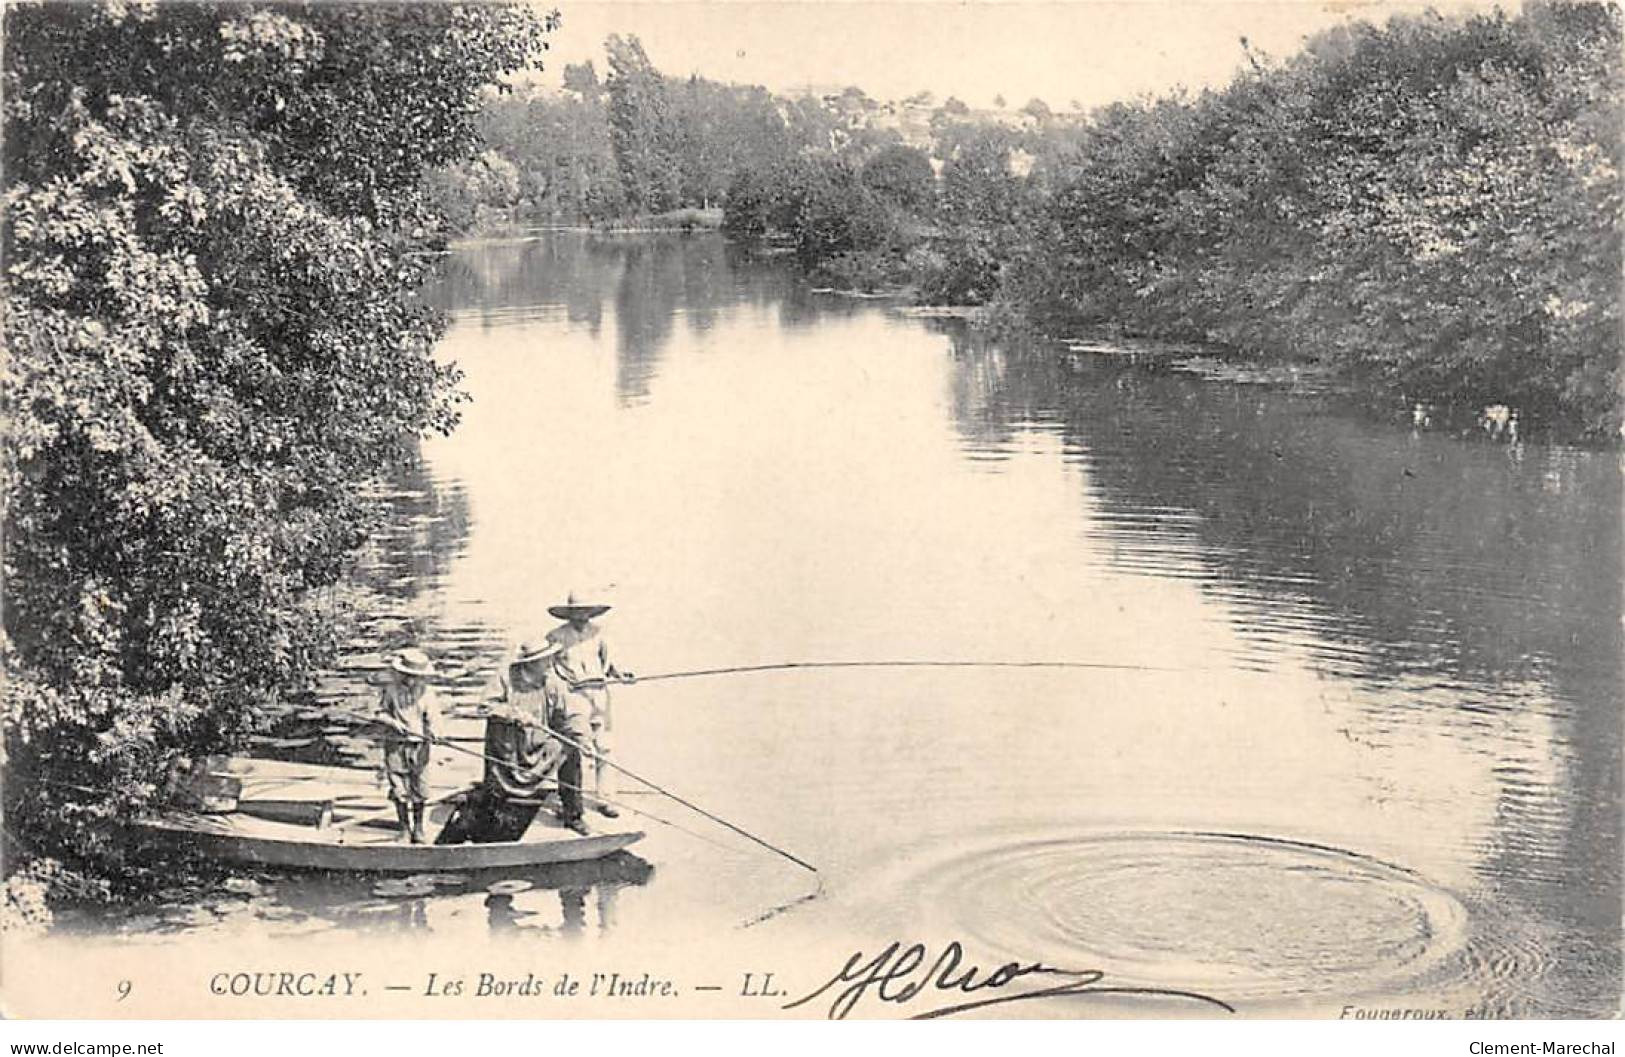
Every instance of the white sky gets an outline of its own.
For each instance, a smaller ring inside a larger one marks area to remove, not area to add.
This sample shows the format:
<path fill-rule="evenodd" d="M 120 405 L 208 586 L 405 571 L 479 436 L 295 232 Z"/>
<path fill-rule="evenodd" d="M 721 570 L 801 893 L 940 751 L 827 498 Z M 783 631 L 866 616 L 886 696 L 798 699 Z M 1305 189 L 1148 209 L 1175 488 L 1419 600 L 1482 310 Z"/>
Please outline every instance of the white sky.
<path fill-rule="evenodd" d="M 923 0 L 912 2 L 763 2 L 759 0 L 683 0 L 580 3 L 556 0 L 564 25 L 553 37 L 542 83 L 557 84 L 563 65 L 592 58 L 603 74 L 602 41 L 611 32 L 638 34 L 655 65 L 669 76 L 696 73 L 712 79 L 783 89 L 805 84 L 855 84 L 878 99 L 898 99 L 923 89 L 985 107 L 999 93 L 1014 107 L 1037 95 L 1058 110 L 1076 99 L 1086 107 L 1143 93 L 1160 93 L 1180 84 L 1193 88 L 1225 83 L 1244 60 L 1238 38 L 1247 36 L 1254 48 L 1280 57 L 1296 51 L 1304 37 L 1339 22 L 1361 19 L 1380 22 L 1398 11 L 1419 12 L 1427 5 L 1306 0 L 1074 0 L 1054 3 Z M 1433 6 L 1444 12 L 1492 9 L 1495 4 L 1446 0 Z"/>

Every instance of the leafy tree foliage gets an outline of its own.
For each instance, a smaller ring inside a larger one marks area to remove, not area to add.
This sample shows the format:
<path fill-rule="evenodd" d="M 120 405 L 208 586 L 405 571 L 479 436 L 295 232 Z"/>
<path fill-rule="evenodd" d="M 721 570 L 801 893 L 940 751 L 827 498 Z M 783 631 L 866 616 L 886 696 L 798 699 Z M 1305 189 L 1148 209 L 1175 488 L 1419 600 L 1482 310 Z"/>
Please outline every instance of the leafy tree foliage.
<path fill-rule="evenodd" d="M 574 92 L 585 99 L 595 99 L 602 93 L 603 89 L 592 60 L 588 60 L 586 63 L 565 65 L 562 76 L 562 84 L 565 90 Z"/>
<path fill-rule="evenodd" d="M 881 149 L 863 164 L 862 175 L 864 184 L 882 198 L 896 207 L 909 213 L 924 214 L 933 211 L 936 197 L 936 177 L 927 154 L 921 149 L 900 144 L 895 144 Z"/>
<path fill-rule="evenodd" d="M 1612 4 L 1529 4 L 1521 16 L 1395 18 L 1382 28 L 1358 24 L 1321 35 L 1290 62 L 1255 67 L 1222 92 L 1105 108 L 1086 128 L 1076 163 L 1061 177 L 1037 230 L 1043 243 L 1010 291 L 1038 310 L 1221 342 L 1259 357 L 1317 357 L 1419 398 L 1472 406 L 1503 402 L 1521 408 L 1526 420 L 1594 434 L 1614 434 L 1620 425 L 1621 113 L 1620 13 Z"/>
<path fill-rule="evenodd" d="M 1033 97 L 1022 107 L 1020 112 L 1030 117 L 1040 124 L 1048 123 L 1054 117 L 1051 109 L 1041 98 Z"/>
<path fill-rule="evenodd" d="M 446 211 L 456 218 L 455 226 L 462 231 L 532 219 L 598 220 L 621 216 L 626 210 L 626 201 L 612 141 L 605 96 L 589 63 L 567 68 L 566 82 L 574 88 L 558 94 L 523 88 L 488 99 L 478 125 L 489 154 L 513 167 L 520 192 L 510 211 L 503 195 L 506 186 L 490 181 L 466 183 L 455 173 L 437 174 L 437 190 Z"/>
<path fill-rule="evenodd" d="M 565 68 L 563 92 L 531 88 L 488 99 L 480 125 L 488 149 L 516 167 L 520 193 L 510 220 L 598 221 L 656 216 L 681 208 L 707 209 L 723 204 L 733 179 L 745 168 L 764 169 L 795 157 L 807 136 L 828 144 L 832 137 L 831 117 L 817 106 L 809 114 L 798 104 L 776 98 L 763 88 L 726 85 L 695 76 L 682 80 L 666 77 L 653 67 L 637 38 L 613 36 L 605 43 L 610 76 L 601 83 L 591 62 Z M 465 173 L 447 173 L 440 182 L 447 210 L 471 227 L 507 216 L 499 184 L 472 179 Z"/>
<path fill-rule="evenodd" d="M 413 299 L 442 227 L 420 193 L 425 167 L 451 165 L 473 154 L 482 91 L 538 58 L 547 26 L 522 9 L 497 6 L 326 3 L 137 5 L 10 4 L 4 22 L 6 340 L 5 417 L 5 808 L 13 862 L 48 855 L 94 871 L 117 864 L 109 827 L 148 803 L 173 757 L 231 748 L 282 691 L 298 685 L 332 647 L 319 591 L 339 578 L 368 521 L 358 487 L 411 449 L 422 432 L 453 427 L 456 372 L 430 357 L 441 321 Z"/>
<path fill-rule="evenodd" d="M 637 37 L 613 35 L 607 40 L 609 115 L 613 146 L 629 208 L 636 213 L 657 213 L 674 208 L 680 203 L 681 182 L 678 161 L 681 131 L 677 124 L 665 78 L 654 68 Z"/>

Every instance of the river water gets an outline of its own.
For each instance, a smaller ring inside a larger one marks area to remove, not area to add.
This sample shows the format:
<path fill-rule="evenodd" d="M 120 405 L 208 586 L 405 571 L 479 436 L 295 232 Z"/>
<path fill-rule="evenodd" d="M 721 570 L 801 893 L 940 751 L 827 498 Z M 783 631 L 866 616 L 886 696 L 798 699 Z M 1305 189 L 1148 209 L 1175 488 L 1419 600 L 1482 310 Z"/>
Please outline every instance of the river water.
<path fill-rule="evenodd" d="M 546 629 L 545 607 L 573 589 L 604 594 L 616 607 L 603 622 L 621 664 L 643 674 L 821 660 L 1072 661 L 1104 667 L 887 667 L 796 670 L 649 682 L 617 691 L 614 717 L 621 761 L 819 867 L 813 875 L 653 795 L 623 797 L 693 833 L 650 822 L 648 839 L 610 864 L 544 876 L 511 901 L 473 892 L 405 903 L 376 899 L 366 881 L 263 876 L 251 910 L 146 908 L 134 933 L 200 928 L 414 930 L 473 937 L 504 930 L 536 944 L 719 935 L 765 917 L 751 933 L 870 950 L 889 938 L 959 939 L 976 958 L 1098 967 L 1126 984 L 1194 990 L 1262 1014 L 1408 1008 L 1457 1015 L 1598 1016 L 1616 1010 L 1620 985 L 1621 477 L 1618 455 L 1413 428 L 1306 385 L 1220 380 L 1131 358 L 1002 346 L 894 306 L 811 291 L 789 271 L 711 238 L 561 236 L 459 249 L 435 294 L 455 317 L 440 351 L 466 371 L 464 422 L 394 483 L 392 523 L 366 564 L 374 609 L 352 645 L 358 655 L 415 638 L 453 672 L 443 694 L 466 717 L 511 638 Z M 329 726 L 266 745 L 266 754 L 368 766 L 372 749 Z M 364 685 L 336 672 L 320 692 L 364 708 Z M 1046 1002 L 1049 1015 L 1091 1015 L 1100 1001 Z M 461 757 L 437 762 L 441 781 L 474 773 Z"/>

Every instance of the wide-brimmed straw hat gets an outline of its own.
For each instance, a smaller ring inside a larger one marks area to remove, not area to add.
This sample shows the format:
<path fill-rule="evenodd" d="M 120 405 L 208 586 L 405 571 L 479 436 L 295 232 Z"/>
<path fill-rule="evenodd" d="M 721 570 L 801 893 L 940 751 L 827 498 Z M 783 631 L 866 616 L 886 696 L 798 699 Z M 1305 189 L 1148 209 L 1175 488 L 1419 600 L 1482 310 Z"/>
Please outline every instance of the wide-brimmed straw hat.
<path fill-rule="evenodd" d="M 534 642 L 525 642 L 520 644 L 513 659 L 510 663 L 514 665 L 526 664 L 549 659 L 559 654 L 564 648 L 558 644 L 541 640 Z"/>
<path fill-rule="evenodd" d="M 556 618 L 565 620 L 592 619 L 603 614 L 611 608 L 609 604 L 583 602 L 573 590 L 568 595 L 564 603 L 549 607 L 548 613 Z"/>
<path fill-rule="evenodd" d="M 389 668 L 403 674 L 422 677 L 432 677 L 435 673 L 435 668 L 430 658 L 423 650 L 416 648 L 409 648 L 388 656 L 386 662 Z"/>

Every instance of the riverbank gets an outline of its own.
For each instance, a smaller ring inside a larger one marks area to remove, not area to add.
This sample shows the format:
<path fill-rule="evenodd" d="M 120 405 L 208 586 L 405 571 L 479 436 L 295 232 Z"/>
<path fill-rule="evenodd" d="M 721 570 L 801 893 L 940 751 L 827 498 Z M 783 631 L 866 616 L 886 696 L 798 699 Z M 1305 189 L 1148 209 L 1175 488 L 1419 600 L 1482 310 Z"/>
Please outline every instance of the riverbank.
<path fill-rule="evenodd" d="M 680 208 L 657 214 L 649 214 L 590 221 L 514 225 L 506 224 L 474 229 L 450 241 L 451 248 L 491 243 L 531 241 L 552 233 L 623 234 L 684 233 L 716 232 L 722 230 L 724 213 L 721 208 Z"/>

